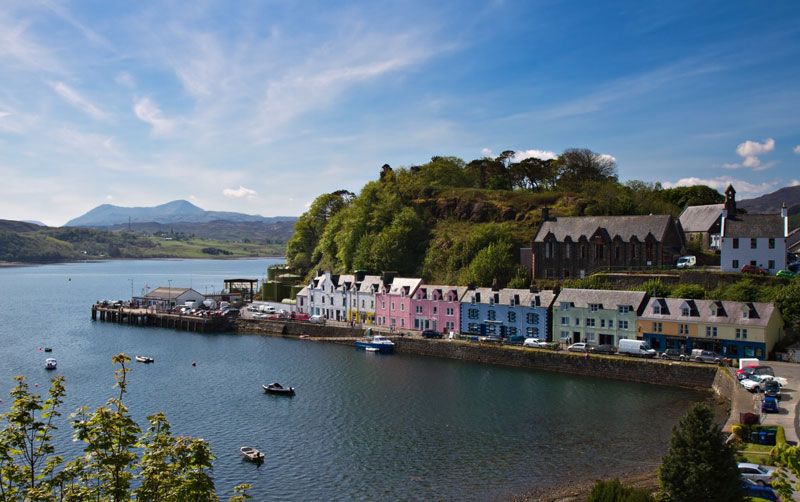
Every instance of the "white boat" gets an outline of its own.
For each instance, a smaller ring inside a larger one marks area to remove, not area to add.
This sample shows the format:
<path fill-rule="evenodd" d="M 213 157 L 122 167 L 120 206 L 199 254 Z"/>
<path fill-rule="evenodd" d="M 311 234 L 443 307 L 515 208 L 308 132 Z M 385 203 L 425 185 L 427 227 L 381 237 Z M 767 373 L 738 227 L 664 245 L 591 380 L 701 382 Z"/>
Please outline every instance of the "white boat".
<path fill-rule="evenodd" d="M 377 349 L 378 352 L 392 352 L 395 344 L 387 337 L 380 335 L 375 335 L 373 336 L 357 340 L 355 344 L 357 348 L 361 348 L 372 351 L 370 348 Z"/>
<path fill-rule="evenodd" d="M 138 362 L 147 363 L 153 363 L 154 361 L 155 360 L 151 357 L 145 356 L 135 356 L 135 360 Z"/>
<path fill-rule="evenodd" d="M 248 446 L 244 446 L 239 449 L 244 459 L 249 461 L 258 463 L 263 462 L 264 458 L 264 454 L 256 449 Z"/>
<path fill-rule="evenodd" d="M 48 369 L 56 369 L 57 367 L 57 363 L 56 359 L 52 358 L 48 358 L 45 362 L 45 368 Z"/>
<path fill-rule="evenodd" d="M 366 346 L 365 349 L 366 351 L 371 352 L 378 352 L 380 349 L 376 347 L 372 346 Z"/>

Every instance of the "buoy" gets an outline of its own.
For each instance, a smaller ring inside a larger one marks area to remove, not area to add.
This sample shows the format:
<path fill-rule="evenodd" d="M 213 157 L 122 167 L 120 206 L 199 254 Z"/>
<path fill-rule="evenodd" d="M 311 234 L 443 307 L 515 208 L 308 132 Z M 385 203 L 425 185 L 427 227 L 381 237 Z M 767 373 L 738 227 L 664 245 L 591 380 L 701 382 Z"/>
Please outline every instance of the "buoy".
<path fill-rule="evenodd" d="M 192 362 L 192 365 L 193 367 L 196 366 L 196 362 Z"/>
<path fill-rule="evenodd" d="M 38 383 L 35 383 L 34 385 L 37 389 L 38 387 Z"/>
<path fill-rule="evenodd" d="M 40 352 L 42 349 L 42 347 L 39 347 Z"/>

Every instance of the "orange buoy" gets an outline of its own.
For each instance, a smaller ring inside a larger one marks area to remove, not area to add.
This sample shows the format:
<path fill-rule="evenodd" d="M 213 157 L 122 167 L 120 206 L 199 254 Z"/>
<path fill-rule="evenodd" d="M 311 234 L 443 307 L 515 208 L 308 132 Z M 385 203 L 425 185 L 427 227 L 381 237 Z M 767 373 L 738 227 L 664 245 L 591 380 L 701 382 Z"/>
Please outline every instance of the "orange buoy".
<path fill-rule="evenodd" d="M 35 383 L 34 385 L 37 389 L 38 387 L 38 383 Z"/>
<path fill-rule="evenodd" d="M 192 362 L 192 365 L 193 367 L 196 366 L 196 362 Z"/>

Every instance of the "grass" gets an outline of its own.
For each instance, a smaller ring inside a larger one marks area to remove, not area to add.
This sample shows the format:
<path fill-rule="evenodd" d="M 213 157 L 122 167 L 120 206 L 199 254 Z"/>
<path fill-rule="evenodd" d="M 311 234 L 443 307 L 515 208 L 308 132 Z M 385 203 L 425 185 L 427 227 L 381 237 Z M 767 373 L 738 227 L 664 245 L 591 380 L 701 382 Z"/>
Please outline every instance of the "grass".
<path fill-rule="evenodd" d="M 160 238 L 152 238 L 156 243 L 156 247 L 143 251 L 143 257 L 148 258 L 241 258 L 248 257 L 281 256 L 285 255 L 285 245 L 278 244 L 274 245 L 267 245 L 248 243 L 228 242 L 197 238 L 186 240 L 168 240 Z M 226 253 L 213 254 L 204 253 L 203 248 L 211 248 L 221 250 Z"/>

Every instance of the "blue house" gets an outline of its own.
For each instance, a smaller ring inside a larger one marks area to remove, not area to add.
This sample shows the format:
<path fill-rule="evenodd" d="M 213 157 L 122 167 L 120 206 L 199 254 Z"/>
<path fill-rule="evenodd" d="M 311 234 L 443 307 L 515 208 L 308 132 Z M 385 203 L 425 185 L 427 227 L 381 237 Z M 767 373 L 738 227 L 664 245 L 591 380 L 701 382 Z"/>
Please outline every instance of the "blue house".
<path fill-rule="evenodd" d="M 484 336 L 495 335 L 504 338 L 520 335 L 530 337 L 552 340 L 550 329 L 550 310 L 555 297 L 554 291 L 532 291 L 525 289 L 509 289 L 476 288 L 468 289 L 462 297 L 460 305 L 460 333 Z"/>

